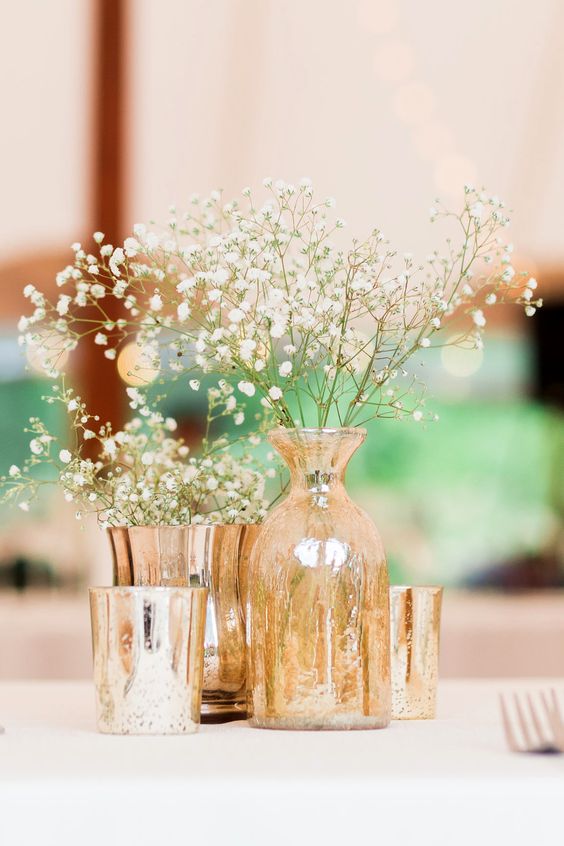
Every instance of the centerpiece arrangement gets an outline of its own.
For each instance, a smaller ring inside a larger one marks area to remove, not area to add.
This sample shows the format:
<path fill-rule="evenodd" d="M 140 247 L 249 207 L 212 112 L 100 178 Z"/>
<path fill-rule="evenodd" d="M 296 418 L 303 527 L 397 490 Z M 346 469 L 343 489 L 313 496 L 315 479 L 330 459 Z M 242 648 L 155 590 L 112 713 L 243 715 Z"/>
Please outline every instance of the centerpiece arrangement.
<path fill-rule="evenodd" d="M 295 185 L 265 179 L 267 199 L 257 203 L 249 189 L 243 190 L 243 204 L 224 201 L 219 191 L 202 200 L 194 196 L 189 210 L 180 216 L 173 208 L 166 228 L 137 226 L 121 247 L 105 244 L 103 233 L 95 233 L 96 256 L 74 244 L 75 259 L 56 279 L 62 293 L 54 303 L 30 285 L 25 290 L 35 310 L 20 323 L 24 344 L 41 347 L 46 374 L 57 379 L 61 355 L 76 348 L 85 336 L 93 336 L 105 358 L 114 359 L 133 337 L 139 347 L 138 375 L 158 373 L 162 382 L 181 380 L 189 391 L 197 388 L 201 374 L 216 373 L 222 377 L 219 401 L 241 420 L 239 402 L 258 395 L 262 411 L 261 430 L 276 423 L 268 438 L 290 468 L 291 485 L 287 497 L 269 513 L 251 548 L 249 570 L 238 586 L 246 604 L 248 705 L 251 723 L 262 728 L 381 728 L 390 721 L 389 595 L 385 554 L 375 524 L 349 499 L 343 483 L 347 462 L 366 436 L 363 424 L 375 418 L 411 419 L 413 424 L 436 419 L 426 406 L 425 387 L 418 373 L 426 349 L 440 344 L 480 348 L 488 308 L 502 302 L 519 303 L 530 317 L 542 303 L 536 296 L 536 281 L 515 272 L 511 262 L 512 247 L 502 235 L 510 222 L 500 200 L 466 187 L 463 209 L 456 215 L 436 204 L 430 214 L 449 229 L 444 249 L 431 252 L 422 264 L 396 254 L 378 229 L 365 240 L 345 243 L 343 221 L 332 216 L 333 200 L 316 201 L 309 179 Z M 203 450 L 201 464 L 219 484 L 201 488 L 198 471 L 180 469 L 172 493 L 174 526 L 204 518 L 200 503 L 216 498 L 222 477 L 226 503 L 215 512 L 236 521 L 261 520 L 266 514 L 265 503 L 241 510 L 228 496 L 235 469 L 230 445 L 212 455 Z M 170 469 L 151 445 L 154 487 L 141 487 L 150 514 L 164 506 Z M 261 500 L 260 471 L 244 462 L 250 488 L 243 501 Z M 118 319 L 109 319 L 105 300 L 115 298 L 124 306 Z M 160 439 L 168 423 L 157 415 L 154 425 Z M 117 439 L 101 429 L 100 444 Z M 60 478 L 64 487 L 74 496 L 65 471 Z M 113 498 L 103 513 L 115 518 Z M 69 407 L 73 396 L 64 392 L 58 395 Z M 138 435 L 126 428 L 128 446 Z M 134 394 L 133 403 L 144 405 L 143 394 Z M 123 490 L 112 475 L 110 490 Z M 219 571 L 228 566 L 218 558 Z"/>
<path fill-rule="evenodd" d="M 239 421 L 244 413 L 242 403 L 236 401 L 231 388 L 223 382 L 208 391 L 208 409 L 203 439 L 194 454 L 182 438 L 176 437 L 177 421 L 164 416 L 140 388 L 127 388 L 129 403 L 136 415 L 121 430 L 113 431 L 109 423 L 102 424 L 87 409 L 84 402 L 62 382 L 55 382 L 45 402 L 62 405 L 69 419 L 69 434 L 61 440 L 51 433 L 39 417 L 32 418 L 26 430 L 30 437 L 30 454 L 21 467 L 12 465 L 3 481 L 6 499 L 15 501 L 25 512 L 44 486 L 55 483 L 62 489 L 66 500 L 74 504 L 78 520 L 95 513 L 100 526 L 107 531 L 112 551 L 114 585 L 183 587 L 200 583 L 209 588 L 204 654 L 203 715 L 244 717 L 246 696 L 245 635 L 241 586 L 245 584 L 248 558 L 269 504 L 264 495 L 265 479 L 275 471 L 250 452 L 260 440 L 258 433 L 236 437 L 213 433 L 222 424 Z"/>

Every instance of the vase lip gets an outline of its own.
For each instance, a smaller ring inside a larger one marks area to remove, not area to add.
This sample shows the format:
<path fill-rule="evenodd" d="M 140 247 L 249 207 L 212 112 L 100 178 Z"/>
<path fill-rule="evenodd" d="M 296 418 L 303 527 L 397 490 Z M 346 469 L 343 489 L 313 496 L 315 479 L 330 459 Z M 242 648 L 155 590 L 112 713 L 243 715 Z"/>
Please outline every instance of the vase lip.
<path fill-rule="evenodd" d="M 193 584 L 195 585 L 125 585 L 121 585 L 103 586 L 92 586 L 88 587 L 89 594 L 105 594 L 114 595 L 119 592 L 122 591 L 138 595 L 144 593 L 148 593 L 169 594 L 173 591 L 181 591 L 186 593 L 196 591 L 209 590 L 208 585 Z"/>
<path fill-rule="evenodd" d="M 290 435 L 311 434 L 326 434 L 330 435 L 351 434 L 366 436 L 367 430 L 362 427 L 290 427 L 278 426 L 271 430 L 269 434 L 282 434 L 286 433 Z"/>
<path fill-rule="evenodd" d="M 390 585 L 390 591 L 394 591 L 394 590 L 402 592 L 410 590 L 415 591 L 443 591 L 445 586 L 439 585 L 429 585 L 431 584 L 413 585 L 399 584 L 397 585 Z"/>
<path fill-rule="evenodd" d="M 262 525 L 258 522 L 248 523 L 229 523 L 215 522 L 213 523 L 190 523 L 174 525 L 162 524 L 153 524 L 114 526 L 106 527 L 105 531 L 109 533 L 116 531 L 129 531 L 133 529 L 170 530 L 200 529 L 219 528 L 239 528 L 252 525 Z"/>

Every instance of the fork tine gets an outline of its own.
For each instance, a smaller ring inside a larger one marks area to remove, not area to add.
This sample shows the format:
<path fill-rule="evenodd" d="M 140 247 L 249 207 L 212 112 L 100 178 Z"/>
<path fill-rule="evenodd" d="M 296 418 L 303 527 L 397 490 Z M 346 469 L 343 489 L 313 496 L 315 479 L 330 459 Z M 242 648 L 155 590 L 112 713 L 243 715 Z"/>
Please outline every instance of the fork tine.
<path fill-rule="evenodd" d="M 564 750 L 564 723 L 560 722 L 558 704 L 551 705 L 544 691 L 540 691 L 540 696 L 547 719 L 549 725 L 555 739 L 553 744 L 563 750 Z"/>
<path fill-rule="evenodd" d="M 564 726 L 564 720 L 561 712 L 559 703 L 556 692 L 553 687 L 550 691 L 553 708 L 554 713 L 560 724 Z"/>
<path fill-rule="evenodd" d="M 518 695 L 514 693 L 514 701 L 519 725 L 525 741 L 526 746 L 530 748 L 534 746 L 524 713 Z"/>
<path fill-rule="evenodd" d="M 550 704 L 544 691 L 540 691 L 539 695 L 548 721 L 552 727 L 553 721 L 553 712 Z"/>
<path fill-rule="evenodd" d="M 545 733 L 541 724 L 530 693 L 526 695 L 527 702 L 532 724 L 537 735 L 540 746 L 547 745 L 551 742 L 546 738 Z"/>
<path fill-rule="evenodd" d="M 502 716 L 502 720 L 506 741 L 510 749 L 514 752 L 519 752 L 520 748 L 512 728 L 507 706 L 503 695 L 499 694 L 500 705 Z"/>
<path fill-rule="evenodd" d="M 551 689 L 550 693 L 551 695 L 552 707 L 550 711 L 549 719 L 550 725 L 555 736 L 557 745 L 564 748 L 564 722 L 555 690 Z"/>

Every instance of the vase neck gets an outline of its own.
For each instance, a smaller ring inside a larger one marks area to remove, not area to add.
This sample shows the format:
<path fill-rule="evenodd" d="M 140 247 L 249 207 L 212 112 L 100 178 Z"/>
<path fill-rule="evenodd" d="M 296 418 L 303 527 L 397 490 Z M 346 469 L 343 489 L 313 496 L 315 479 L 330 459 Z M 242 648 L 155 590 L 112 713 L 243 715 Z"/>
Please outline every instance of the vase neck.
<path fill-rule="evenodd" d="M 269 440 L 285 460 L 290 470 L 293 490 L 309 491 L 314 494 L 325 493 L 333 489 L 343 486 L 346 467 L 352 455 L 365 439 L 366 430 L 353 428 L 333 429 L 289 429 L 279 428 L 269 433 Z"/>

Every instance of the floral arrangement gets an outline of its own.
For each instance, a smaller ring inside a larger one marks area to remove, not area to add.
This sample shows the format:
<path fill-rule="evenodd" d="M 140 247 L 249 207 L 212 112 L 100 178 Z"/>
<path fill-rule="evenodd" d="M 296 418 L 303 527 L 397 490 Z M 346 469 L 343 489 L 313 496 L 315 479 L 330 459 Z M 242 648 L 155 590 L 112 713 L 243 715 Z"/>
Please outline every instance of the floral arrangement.
<path fill-rule="evenodd" d="M 225 437 L 211 438 L 210 426 L 227 415 L 239 426 L 245 418 L 243 402 L 257 394 L 263 409 L 260 431 L 275 422 L 283 426 L 361 425 L 373 418 L 410 416 L 416 421 L 436 419 L 425 407 L 425 386 L 415 371 L 426 348 L 448 344 L 471 348 L 482 347 L 488 308 L 503 302 L 519 303 L 530 317 L 543 302 L 536 296 L 537 280 L 516 272 L 511 263 L 512 246 L 503 235 L 510 222 L 501 200 L 467 186 L 461 211 L 453 214 L 438 203 L 431 209 L 431 221 L 440 221 L 452 230 L 442 251 L 435 250 L 419 265 L 410 255 L 398 256 L 378 228 L 365 240 L 343 244 L 344 221 L 332 215 L 333 200 L 316 201 L 309 179 L 296 186 L 266 179 L 267 200 L 257 204 L 249 188 L 243 191 L 243 202 L 224 202 L 219 191 L 204 199 L 193 196 L 189 210 L 180 216 L 173 207 L 165 229 L 139 224 L 120 247 L 106 243 L 102 232 L 95 233 L 96 256 L 74 243 L 74 261 L 57 275 L 58 297 L 54 302 L 30 284 L 24 290 L 34 309 L 20 320 L 21 343 L 36 349 L 48 377 L 59 379 L 63 357 L 90 336 L 106 358 L 114 360 L 125 343 L 135 340 L 140 352 L 135 378 L 149 382 L 157 376 L 162 385 L 182 377 L 191 390 L 199 391 L 201 373 L 219 373 L 224 378 L 208 394 L 209 409 L 201 453 L 196 456 L 173 433 L 176 426 L 140 388 L 129 388 L 130 404 L 137 414 L 119 433 L 90 415 L 78 395 L 58 384 L 46 401 L 62 403 L 70 415 L 74 446 L 60 445 L 37 417 L 30 421 L 31 455 L 22 468 L 13 466 L 3 480 L 7 498 L 17 500 L 24 511 L 42 483 L 35 475 L 39 465 L 51 464 L 67 499 L 76 503 L 80 514 L 95 511 L 103 526 L 168 523 L 260 521 L 267 512 L 263 480 L 277 471 L 257 463 L 250 450 L 261 440 L 255 434 L 235 440 L 246 447 L 238 456 Z M 121 316 L 111 320 L 107 300 L 121 303 Z M 85 441 L 95 441 L 99 455 L 85 454 Z"/>
<path fill-rule="evenodd" d="M 50 395 L 44 398 L 50 404 L 61 403 L 70 416 L 72 445 L 59 443 L 39 418 L 32 418 L 26 431 L 31 435 L 29 456 L 22 467 L 12 465 L 7 476 L 0 479 L 5 488 L 4 499 L 18 502 L 20 508 L 26 512 L 42 486 L 56 482 L 63 490 L 65 499 L 76 504 L 78 520 L 86 513 L 96 513 L 102 528 L 124 525 L 176 525 L 213 522 L 232 523 L 260 522 L 266 514 L 268 503 L 264 497 L 265 477 L 276 475 L 273 467 L 262 466 L 248 450 L 261 440 L 255 435 L 241 437 L 236 441 L 245 449 L 236 456 L 236 442 L 224 436 L 211 438 L 211 428 L 220 419 L 232 416 L 238 419 L 242 412 L 229 386 L 222 382 L 218 388 L 209 389 L 206 429 L 198 455 L 192 455 L 183 440 L 174 436 L 177 424 L 173 418 L 163 416 L 139 389 L 127 388 L 131 405 L 138 414 L 121 430 L 113 432 L 110 424 L 100 425 L 99 417 L 90 415 L 80 397 L 64 385 L 54 384 Z M 95 444 L 96 459 L 85 454 L 87 445 Z M 55 473 L 46 479 L 37 473 L 46 467 Z"/>
<path fill-rule="evenodd" d="M 411 416 L 416 421 L 435 418 L 425 410 L 425 387 L 413 369 L 421 351 L 442 344 L 480 348 L 488 308 L 502 302 L 519 303 L 530 317 L 543 302 L 536 297 L 537 281 L 515 271 L 511 263 L 512 246 L 502 236 L 509 222 L 501 200 L 467 186 L 462 211 L 453 214 L 438 204 L 431 211 L 431 219 L 451 227 L 455 235 L 418 265 L 410 255 L 397 256 L 379 229 L 345 248 L 337 243 L 345 223 L 332 215 L 333 200 L 316 201 L 309 179 L 297 185 L 265 179 L 268 201 L 256 204 L 249 188 L 243 191 L 244 208 L 236 201 L 224 203 L 219 191 L 202 200 L 193 196 L 190 210 L 179 216 L 173 208 L 166 230 L 137 225 L 121 247 L 105 243 L 103 233 L 95 233 L 99 255 L 88 254 L 79 244 L 73 245 L 76 260 L 56 277 L 62 292 L 54 303 L 30 285 L 25 289 L 35 311 L 20 322 L 23 343 L 42 346 L 46 371 L 55 377 L 62 352 L 74 349 L 83 337 L 91 334 L 107 358 L 114 359 L 123 343 L 134 337 L 141 348 L 140 368 L 158 372 L 164 380 L 197 371 L 218 372 L 233 381 L 243 396 L 258 394 L 266 412 L 281 426 L 359 425 L 373 418 Z M 110 321 L 105 310 L 105 299 L 115 298 L 123 303 L 123 317 Z"/>

